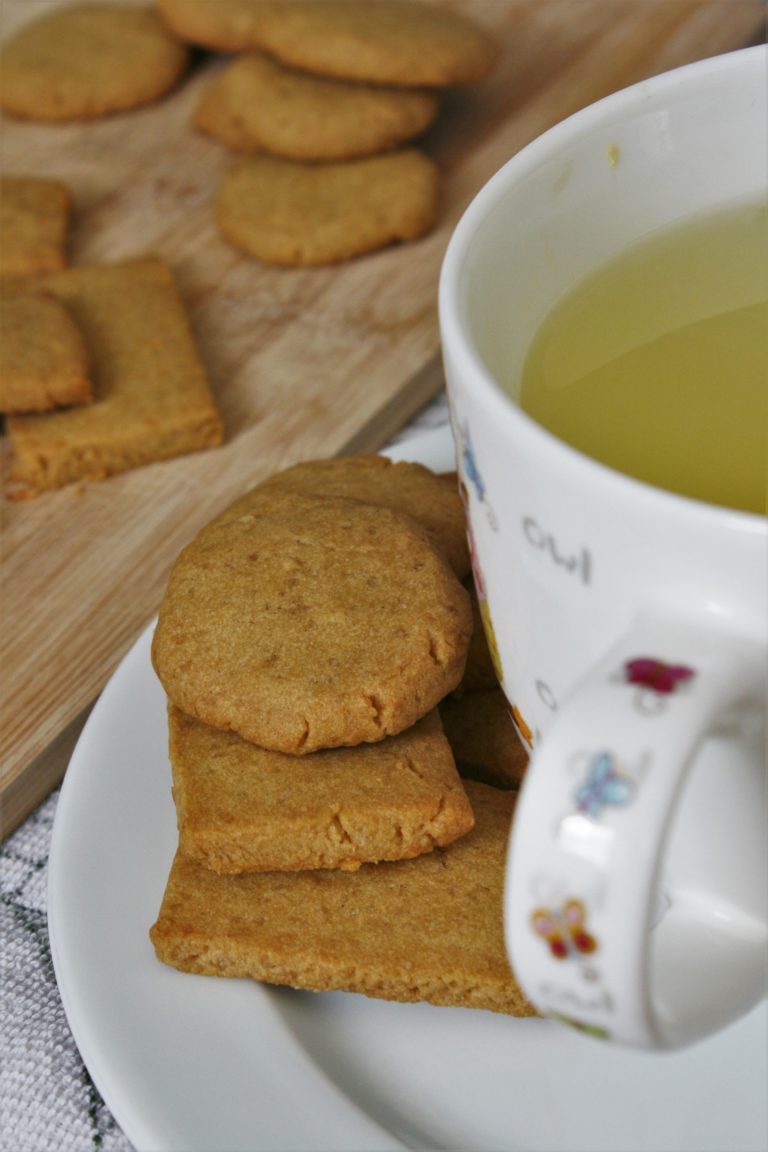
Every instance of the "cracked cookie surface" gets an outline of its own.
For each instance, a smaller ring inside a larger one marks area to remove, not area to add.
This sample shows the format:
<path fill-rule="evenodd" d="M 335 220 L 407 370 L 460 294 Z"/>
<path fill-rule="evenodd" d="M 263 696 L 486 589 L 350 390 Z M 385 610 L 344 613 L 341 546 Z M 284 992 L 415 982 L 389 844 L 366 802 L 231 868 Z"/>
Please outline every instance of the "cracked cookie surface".
<path fill-rule="evenodd" d="M 255 496 L 247 509 L 233 518 L 226 512 L 210 523 L 180 555 L 171 571 L 153 642 L 154 667 L 171 701 L 188 714 L 216 728 L 231 730 L 262 747 L 297 755 L 323 748 L 374 742 L 404 730 L 428 713 L 462 678 L 472 624 L 469 597 L 442 554 L 416 522 L 392 510 L 342 498 L 316 498 L 294 492 L 270 491 Z"/>
<path fill-rule="evenodd" d="M 256 871 L 299 871 L 316 868 L 356 869 L 364 863 L 411 858 L 453 841 L 473 828 L 474 817 L 435 709 L 405 732 L 373 744 L 319 751 L 300 757 L 265 750 L 230 732 L 218 731 L 169 706 L 170 755 L 181 850 L 221 875 Z"/>

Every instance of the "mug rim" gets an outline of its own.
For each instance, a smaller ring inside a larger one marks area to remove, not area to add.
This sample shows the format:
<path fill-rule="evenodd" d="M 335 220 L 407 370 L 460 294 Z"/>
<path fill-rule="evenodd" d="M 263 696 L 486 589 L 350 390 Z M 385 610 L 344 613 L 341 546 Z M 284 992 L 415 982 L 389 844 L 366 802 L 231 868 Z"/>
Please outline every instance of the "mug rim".
<path fill-rule="evenodd" d="M 652 501 L 670 502 L 686 514 L 716 518 L 722 526 L 727 519 L 729 527 L 760 536 L 768 536 L 768 515 L 716 504 L 657 487 L 595 459 L 563 440 L 532 418 L 504 391 L 484 363 L 469 331 L 459 300 L 459 284 L 467 256 L 478 231 L 494 206 L 502 200 L 507 190 L 545 161 L 555 158 L 562 144 L 573 143 L 593 128 L 621 120 L 624 113 L 631 111 L 675 88 L 700 82 L 702 77 L 753 69 L 757 60 L 768 66 L 768 44 L 759 44 L 699 60 L 659 74 L 616 91 L 576 111 L 523 146 L 490 177 L 466 207 L 452 233 L 442 262 L 438 290 L 439 329 L 444 350 L 449 349 L 464 375 L 472 377 L 472 387 L 497 418 L 520 424 L 544 451 L 565 458 L 570 465 L 621 488 L 629 495 Z"/>

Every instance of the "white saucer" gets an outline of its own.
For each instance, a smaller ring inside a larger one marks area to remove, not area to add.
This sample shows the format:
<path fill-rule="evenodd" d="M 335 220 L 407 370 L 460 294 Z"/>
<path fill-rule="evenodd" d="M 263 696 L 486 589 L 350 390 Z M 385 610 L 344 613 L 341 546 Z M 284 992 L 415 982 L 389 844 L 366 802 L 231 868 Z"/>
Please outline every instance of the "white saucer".
<path fill-rule="evenodd" d="M 55 969 L 66 1014 L 84 1061 L 119 1124 L 140 1152 L 280 1152 L 392 1152 L 402 1148 L 481 1152 L 764 1152 L 768 1143 L 768 1018 L 764 1005 L 717 1037 L 682 1052 L 656 1056 L 614 1049 L 545 1020 L 513 1020 L 487 1012 L 384 1003 L 355 995 L 302 993 L 244 982 L 179 974 L 157 962 L 147 932 L 156 917 L 177 838 L 170 788 L 164 694 L 150 667 L 151 628 L 139 639 L 101 695 L 72 757 L 57 809 L 50 854 L 49 923 Z M 453 445 L 446 429 L 403 444 L 395 455 L 442 469 L 454 468 Z"/>

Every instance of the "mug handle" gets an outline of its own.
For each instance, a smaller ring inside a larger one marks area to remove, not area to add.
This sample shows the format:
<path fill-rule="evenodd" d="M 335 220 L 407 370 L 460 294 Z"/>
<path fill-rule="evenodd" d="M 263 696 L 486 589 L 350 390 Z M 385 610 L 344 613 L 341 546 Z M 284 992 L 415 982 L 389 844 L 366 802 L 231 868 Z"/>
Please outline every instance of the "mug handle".
<path fill-rule="evenodd" d="M 765 996 L 768 964 L 764 702 L 766 683 L 764 648 L 708 627 L 691 627 L 643 620 L 594 667 L 567 700 L 534 754 L 525 776 L 511 831 L 505 893 L 505 935 L 510 962 L 524 991 L 538 1010 L 599 1037 L 642 1048 L 676 1048 L 712 1033 L 747 1012 Z"/>

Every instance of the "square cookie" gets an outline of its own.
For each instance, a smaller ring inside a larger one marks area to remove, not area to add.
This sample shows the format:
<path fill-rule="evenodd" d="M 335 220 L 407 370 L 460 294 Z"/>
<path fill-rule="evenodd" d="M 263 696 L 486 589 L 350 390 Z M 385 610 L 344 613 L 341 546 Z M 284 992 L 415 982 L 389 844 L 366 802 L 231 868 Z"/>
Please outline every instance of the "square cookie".
<path fill-rule="evenodd" d="M 0 179 L 0 279 L 12 278 L 56 271 L 65 267 L 67 242 L 71 207 L 69 191 L 59 182 L 34 178 L 6 176 Z"/>
<path fill-rule="evenodd" d="M 181 849 L 188 855 L 220 873 L 327 868 L 357 869 L 364 862 L 410 858 L 457 839 L 471 829 L 475 820 L 435 710 L 408 731 L 374 744 L 326 750 L 299 757 L 267 751 L 231 733 L 210 728 L 169 705 L 170 754 Z"/>
<path fill-rule="evenodd" d="M 43 294 L 24 294 L 0 297 L 0 412 L 9 413 L 48 411 L 55 408 L 86 403 L 92 398 L 92 386 L 89 371 L 89 357 L 79 328 L 65 306 L 54 297 Z"/>
<path fill-rule="evenodd" d="M 92 405 L 45 414 L 8 417 L 6 426 L 13 453 L 11 496 L 21 498 L 78 481 L 97 480 L 138 466 L 220 444 L 223 428 L 170 270 L 157 258 L 128 263 L 72 268 L 46 279 L 45 289 L 68 307 L 82 331 L 91 359 L 95 396 Z"/>
<path fill-rule="evenodd" d="M 520 1016 L 536 1014 L 515 980 L 505 953 L 502 919 L 505 855 L 515 795 L 470 782 L 467 789 L 477 821 L 473 830 L 453 844 L 412 860 L 365 865 L 357 871 L 328 870 L 220 876 L 179 852 L 172 866 L 159 916 L 150 933 L 159 960 L 183 971 L 217 976 L 244 977 L 311 990 L 344 990 L 390 1000 L 481 1008 Z"/>

